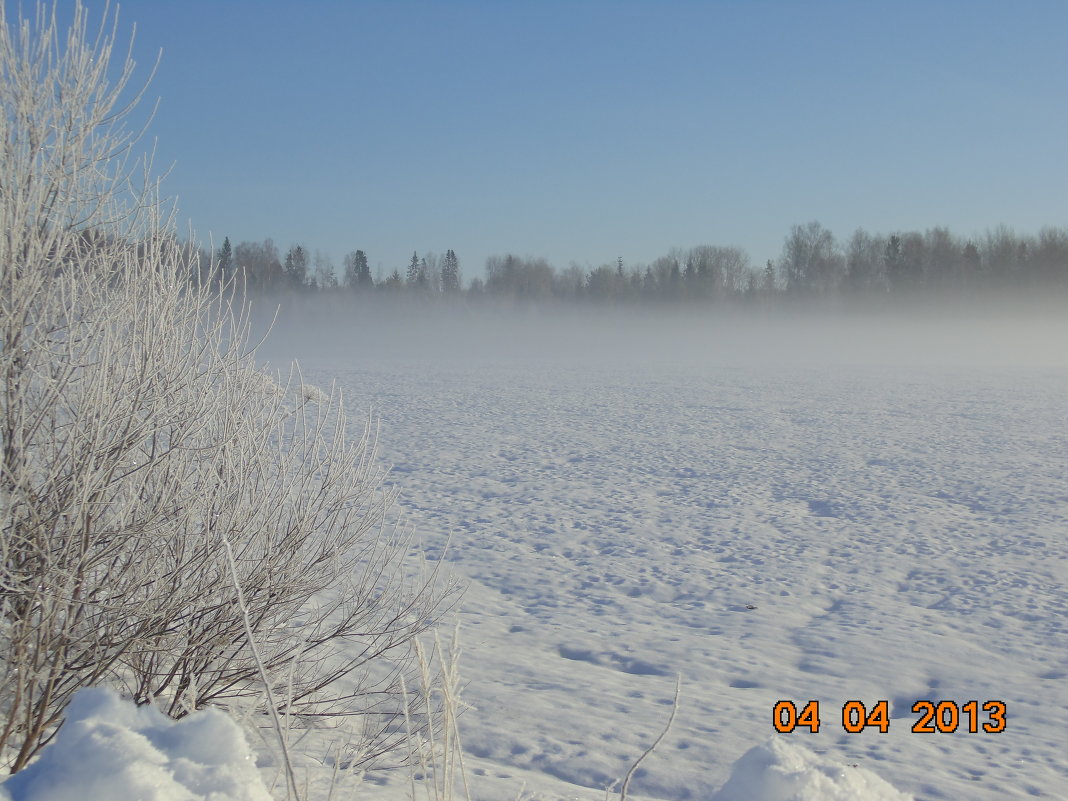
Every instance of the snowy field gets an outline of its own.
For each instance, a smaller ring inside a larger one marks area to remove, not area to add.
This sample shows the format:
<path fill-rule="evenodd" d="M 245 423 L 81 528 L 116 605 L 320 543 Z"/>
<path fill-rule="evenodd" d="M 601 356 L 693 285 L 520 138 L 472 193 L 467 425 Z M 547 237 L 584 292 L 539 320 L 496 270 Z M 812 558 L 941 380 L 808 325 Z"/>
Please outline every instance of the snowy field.
<path fill-rule="evenodd" d="M 673 731 L 634 779 L 631 794 L 670 801 L 713 798 L 743 753 L 776 740 L 844 772 L 868 770 L 917 799 L 1068 798 L 1068 373 L 1051 330 L 983 326 L 984 335 L 912 325 L 899 337 L 892 329 L 819 329 L 794 338 L 759 326 L 738 331 L 667 331 L 657 343 L 631 329 L 583 333 L 536 320 L 467 335 L 423 333 L 374 343 L 365 337 L 325 338 L 301 355 L 308 381 L 341 386 L 356 429 L 369 408 L 381 418 L 380 450 L 402 492 L 400 505 L 432 555 L 451 537 L 449 568 L 468 585 L 460 619 L 469 710 L 462 722 L 475 793 L 479 798 L 512 799 L 523 786 L 536 797 L 596 799 L 654 739 L 669 715 L 676 673 L 682 675 L 682 705 Z M 921 718 L 913 703 L 979 701 L 975 734 L 964 711 L 956 733 L 911 731 Z M 774 733 L 772 709 L 779 700 L 820 702 L 820 732 Z M 855 699 L 868 706 L 887 700 L 890 730 L 847 733 L 840 722 L 843 703 Z M 988 734 L 998 723 L 981 705 L 996 700 L 1006 705 L 1006 730 Z"/>
<path fill-rule="evenodd" d="M 506 314 L 468 321 L 313 317 L 280 321 L 264 354 L 277 364 L 299 357 L 307 382 L 342 388 L 355 437 L 370 409 L 380 420 L 380 452 L 401 492 L 399 509 L 434 559 L 451 537 L 447 569 L 468 588 L 459 611 L 468 710 L 461 720 L 473 793 L 479 801 L 574 799 L 598 801 L 660 733 L 670 713 L 677 673 L 683 680 L 676 725 L 632 781 L 631 797 L 667 801 L 868 801 L 956 799 L 1068 798 L 1068 367 L 1064 324 L 986 319 L 974 327 L 911 320 L 906 324 L 776 325 L 759 320 L 725 327 L 640 319 L 589 320 Z M 229 799 L 263 798 L 226 755 L 244 753 L 221 717 L 172 723 L 116 710 L 113 700 L 94 696 L 81 702 L 90 718 L 66 729 L 72 756 L 45 761 L 41 776 L 70 775 L 69 792 L 25 790 L 39 779 L 28 770 L 6 788 L 15 799 L 81 798 L 93 786 L 114 800 L 191 798 L 183 788 L 123 794 L 116 782 L 128 775 L 190 777 L 188 786 Z M 820 731 L 774 732 L 772 711 L 778 701 L 820 704 Z M 889 731 L 845 732 L 840 713 L 848 700 L 886 704 Z M 915 733 L 917 701 L 952 702 L 961 712 L 956 732 Z M 406 796 L 406 776 L 390 773 L 344 789 L 339 796 L 392 801 Z M 321 742 L 301 744 L 298 765 L 318 787 L 329 774 Z M 122 754 L 143 753 L 144 768 L 90 770 Z M 964 706 L 976 700 L 974 734 Z"/>

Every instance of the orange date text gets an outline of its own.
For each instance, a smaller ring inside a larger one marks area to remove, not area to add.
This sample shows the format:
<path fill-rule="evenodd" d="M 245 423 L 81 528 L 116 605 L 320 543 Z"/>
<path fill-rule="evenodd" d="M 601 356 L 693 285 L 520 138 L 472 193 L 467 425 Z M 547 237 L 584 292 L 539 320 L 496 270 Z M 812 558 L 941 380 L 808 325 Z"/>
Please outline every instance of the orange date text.
<path fill-rule="evenodd" d="M 999 700 L 957 702 L 952 700 L 916 700 L 910 710 L 919 717 L 911 724 L 911 733 L 927 734 L 963 732 L 972 733 L 1000 733 L 1007 728 L 1007 703 Z M 866 729 L 887 733 L 891 722 L 889 701 L 880 700 L 868 705 L 859 700 L 848 700 L 842 705 L 839 721 L 844 731 L 853 734 L 861 733 Z M 818 699 L 796 704 L 790 700 L 780 700 L 775 703 L 772 713 L 773 728 L 780 733 L 791 733 L 800 729 L 815 733 L 819 732 L 823 721 Z"/>

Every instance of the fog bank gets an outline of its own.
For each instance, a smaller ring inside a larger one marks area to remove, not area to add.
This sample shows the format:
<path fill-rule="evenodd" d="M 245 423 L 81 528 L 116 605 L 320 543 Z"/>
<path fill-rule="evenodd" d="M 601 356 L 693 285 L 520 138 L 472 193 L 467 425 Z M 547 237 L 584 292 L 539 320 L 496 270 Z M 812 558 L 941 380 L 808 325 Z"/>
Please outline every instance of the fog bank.
<path fill-rule="evenodd" d="M 270 331 L 259 354 L 278 368 L 293 360 L 320 366 L 409 361 L 488 363 L 635 364 L 749 366 L 878 366 L 1028 368 L 1068 368 L 1068 317 L 1063 306 L 1038 302 L 903 310 L 810 310 L 597 308 L 589 306 L 520 307 L 361 303 L 334 298 L 292 296 L 253 299 L 254 332 Z"/>

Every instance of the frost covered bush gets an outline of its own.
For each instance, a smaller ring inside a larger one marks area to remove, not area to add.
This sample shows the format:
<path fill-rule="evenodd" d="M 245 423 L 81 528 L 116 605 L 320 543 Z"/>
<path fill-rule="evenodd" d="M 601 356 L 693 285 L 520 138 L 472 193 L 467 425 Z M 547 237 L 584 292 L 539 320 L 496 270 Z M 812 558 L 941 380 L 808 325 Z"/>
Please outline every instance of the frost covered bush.
<path fill-rule="evenodd" d="M 442 597 L 431 573 L 413 581 L 402 560 L 408 545 L 381 523 L 391 497 L 383 490 L 371 432 L 355 443 L 345 442 L 340 400 L 294 382 L 282 387 L 260 371 L 248 343 L 247 318 L 175 234 L 172 214 L 161 203 L 149 160 L 135 158 L 140 131 L 132 123 L 138 99 L 130 58 L 113 65 L 117 18 L 92 31 L 79 4 L 68 36 L 61 38 L 53 12 L 39 7 L 33 19 L 8 19 L 6 6 L 0 9 L 0 374 L 0 758 L 16 773 L 54 736 L 69 699 L 81 687 L 102 684 L 179 717 L 205 704 L 263 706 L 262 681 L 276 683 L 279 711 L 292 724 L 313 715 L 360 715 L 361 760 L 370 761 L 404 738 L 401 675 L 413 638 L 429 624 Z M 235 583 L 243 590 L 244 608 L 238 607 Z"/>

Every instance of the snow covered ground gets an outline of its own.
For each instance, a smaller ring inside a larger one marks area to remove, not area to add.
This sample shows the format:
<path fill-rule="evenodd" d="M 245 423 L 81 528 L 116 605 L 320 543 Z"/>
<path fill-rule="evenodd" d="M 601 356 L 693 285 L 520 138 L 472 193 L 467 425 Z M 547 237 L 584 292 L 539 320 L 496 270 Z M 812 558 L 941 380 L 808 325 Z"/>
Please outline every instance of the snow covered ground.
<path fill-rule="evenodd" d="M 633 779 L 631 796 L 668 801 L 732 801 L 1068 798 L 1068 367 L 1058 337 L 1040 325 L 1016 341 L 995 325 L 930 339 L 933 327 L 818 329 L 799 336 L 758 325 L 728 329 L 657 324 L 659 341 L 641 323 L 609 329 L 518 318 L 482 328 L 388 325 L 371 318 L 344 326 L 279 327 L 267 354 L 277 361 L 300 356 L 306 380 L 324 386 L 339 382 L 357 435 L 369 408 L 381 418 L 380 450 L 402 491 L 401 508 L 433 556 L 451 539 L 448 567 L 468 585 L 460 620 L 468 711 L 461 720 L 473 790 L 477 799 L 599 799 L 659 734 L 670 713 L 676 673 L 682 676 L 682 699 L 675 726 Z M 963 712 L 957 732 L 916 733 L 915 701 L 978 702 L 974 734 Z M 820 703 L 820 731 L 774 732 L 772 709 L 779 700 Z M 840 714 L 845 701 L 887 702 L 888 731 L 845 732 Z M 357 798 L 402 798 L 406 779 L 396 774 L 365 781 Z M 998 714 L 981 708 L 995 699 L 1006 705 L 1005 730 L 994 734 Z M 305 768 L 325 755 L 308 751 Z"/>
<path fill-rule="evenodd" d="M 0 801 L 193 801 L 198 798 L 213 801 L 270 801 L 244 736 L 237 723 L 218 710 L 203 710 L 176 723 L 152 707 L 136 707 L 110 690 L 90 687 L 79 692 L 67 708 L 66 721 L 52 744 L 44 749 L 39 759 L 0 785 Z"/>
<path fill-rule="evenodd" d="M 923 345 L 923 326 L 901 329 L 917 339 L 905 353 L 884 347 L 895 335 L 871 330 L 859 348 L 832 345 L 864 336 L 866 329 L 810 332 L 803 344 L 782 335 L 739 330 L 668 331 L 677 348 L 634 333 L 554 331 L 541 320 L 465 338 L 425 334 L 423 348 L 372 342 L 359 337 L 303 353 L 307 379 L 322 384 L 337 380 L 356 419 L 370 407 L 381 417 L 381 450 L 402 490 L 402 507 L 433 554 L 452 536 L 449 564 L 468 585 L 461 620 L 469 712 L 462 720 L 478 795 L 509 800 L 522 785 L 541 797 L 599 798 L 656 736 L 668 716 L 676 673 L 683 677 L 682 705 L 673 731 L 635 778 L 631 793 L 671 801 L 709 798 L 728 781 L 732 765 L 755 746 L 766 755 L 787 742 L 846 770 L 868 770 L 919 799 L 1068 798 L 1068 588 L 1068 373 L 1056 348 L 1044 355 L 987 324 L 985 337 L 954 329 Z M 978 701 L 977 733 L 968 733 L 966 713 L 956 733 L 917 733 L 915 701 Z M 778 700 L 819 701 L 822 727 L 780 735 L 772 729 L 772 709 Z M 842 705 L 853 698 L 869 707 L 887 700 L 889 731 L 845 732 Z M 1008 709 L 1004 732 L 983 732 L 998 725 L 981 705 L 996 699 Z"/>

